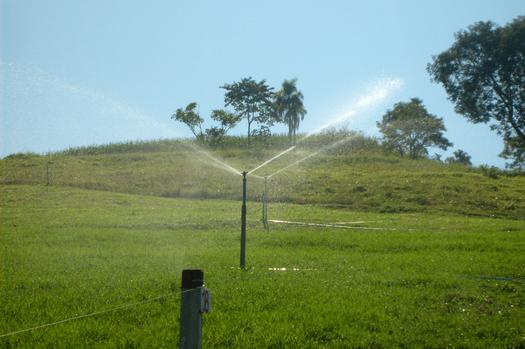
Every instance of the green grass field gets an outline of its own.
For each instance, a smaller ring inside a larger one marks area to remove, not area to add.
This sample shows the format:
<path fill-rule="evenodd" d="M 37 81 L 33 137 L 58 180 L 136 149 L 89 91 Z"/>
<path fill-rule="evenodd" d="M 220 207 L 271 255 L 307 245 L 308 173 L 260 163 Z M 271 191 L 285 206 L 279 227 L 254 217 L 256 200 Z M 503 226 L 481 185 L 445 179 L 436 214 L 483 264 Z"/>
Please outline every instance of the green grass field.
<path fill-rule="evenodd" d="M 316 205 L 312 195 L 309 204 L 270 203 L 270 219 L 323 223 L 365 221 L 361 226 L 390 230 L 343 229 L 272 224 L 270 233 L 261 228 L 259 203 L 249 202 L 247 271 L 238 270 L 240 203 L 235 200 L 161 197 L 155 192 L 131 193 L 119 176 L 126 178 L 126 171 L 154 171 L 148 166 L 130 166 L 128 157 L 64 157 L 69 166 L 104 167 L 104 160 L 111 164 L 107 177 L 79 172 L 76 182 L 65 176 L 51 186 L 42 186 L 30 171 L 43 159 L 2 160 L 2 183 L 0 187 L 0 334 L 135 302 L 164 294 L 173 294 L 161 300 L 0 339 L 0 347 L 177 347 L 180 275 L 183 268 L 202 268 L 214 297 L 212 313 L 204 315 L 203 345 L 208 348 L 414 347 L 525 348 L 525 224 L 523 214 L 523 197 L 516 193 L 524 177 L 488 178 L 474 171 L 443 168 L 451 173 L 446 179 L 408 176 L 408 181 L 441 181 L 453 189 L 465 181 L 468 191 L 493 185 L 497 190 L 465 194 L 468 198 L 489 199 L 498 191 L 505 199 L 494 199 L 513 202 L 514 208 L 480 208 L 468 217 L 460 213 L 468 208 L 415 202 L 411 207 L 399 197 L 394 206 L 406 206 L 411 212 L 382 213 L 385 204 L 375 208 L 363 198 L 354 205 L 334 200 L 341 207 Z M 83 189 L 82 180 L 91 175 L 98 183 L 108 183 L 105 191 Z M 324 185 L 317 203 L 329 203 L 331 194 Z M 418 195 L 417 189 L 396 189 L 405 196 Z M 367 182 L 363 162 L 354 170 Z M 352 191 L 356 184 L 348 180 L 350 191 L 359 196 L 373 191 Z M 369 173 L 369 181 L 379 183 L 381 174 Z M 155 188 L 155 182 L 143 181 L 148 188 Z M 236 195 L 234 181 L 228 195 Z M 120 160 L 121 174 L 113 172 Z M 333 172 L 335 177 L 344 178 L 344 172 Z M 286 272 L 269 268 L 287 268 Z"/>

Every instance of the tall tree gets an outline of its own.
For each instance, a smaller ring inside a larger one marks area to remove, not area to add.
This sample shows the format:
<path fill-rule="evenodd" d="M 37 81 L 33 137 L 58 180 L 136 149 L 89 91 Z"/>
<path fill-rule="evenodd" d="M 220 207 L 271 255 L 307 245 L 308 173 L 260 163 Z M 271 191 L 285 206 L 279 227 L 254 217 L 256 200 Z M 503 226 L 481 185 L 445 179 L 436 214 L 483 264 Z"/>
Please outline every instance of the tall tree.
<path fill-rule="evenodd" d="M 470 121 L 476 123 L 491 123 L 491 128 L 504 137 L 505 149 L 500 156 L 514 160 L 511 166 L 525 166 L 525 17 L 521 16 L 505 26 L 500 27 L 491 22 L 479 22 L 471 26 L 466 30 L 456 33 L 456 39 L 452 47 L 433 58 L 433 62 L 426 67 L 433 81 L 440 83 L 444 86 L 449 98 L 455 105 L 455 110 L 466 117 Z"/>
<path fill-rule="evenodd" d="M 248 145 L 250 145 L 250 138 L 252 131 L 252 123 L 256 123 L 264 125 L 271 125 L 273 121 L 272 105 L 273 89 L 267 85 L 265 79 L 257 82 L 252 78 L 243 78 L 241 81 L 223 85 L 221 88 L 225 89 L 225 106 L 232 106 L 242 118 L 246 119 L 248 128 L 247 133 Z"/>
<path fill-rule="evenodd" d="M 298 90 L 296 85 L 297 79 L 293 79 L 284 81 L 280 90 L 276 92 L 275 96 L 274 107 L 278 120 L 288 125 L 288 136 L 291 144 L 296 144 L 296 131 L 298 130 L 300 122 L 303 120 L 307 112 L 303 104 L 303 94 Z"/>
<path fill-rule="evenodd" d="M 197 102 L 192 102 L 187 105 L 184 109 L 180 108 L 176 110 L 176 111 L 171 117 L 171 119 L 181 122 L 187 125 L 196 138 L 199 139 L 203 137 L 202 124 L 204 121 L 196 110 L 197 108 Z"/>
<path fill-rule="evenodd" d="M 428 148 L 433 147 L 437 147 L 445 150 L 453 144 L 444 137 L 443 133 L 446 129 L 442 119 L 429 113 L 423 105 L 421 100 L 417 98 L 412 98 L 410 102 L 406 103 L 402 102 L 395 104 L 393 110 L 389 110 L 377 124 L 383 135 L 383 144 L 387 149 L 396 151 L 402 156 L 406 155 L 414 159 L 428 154 Z"/>

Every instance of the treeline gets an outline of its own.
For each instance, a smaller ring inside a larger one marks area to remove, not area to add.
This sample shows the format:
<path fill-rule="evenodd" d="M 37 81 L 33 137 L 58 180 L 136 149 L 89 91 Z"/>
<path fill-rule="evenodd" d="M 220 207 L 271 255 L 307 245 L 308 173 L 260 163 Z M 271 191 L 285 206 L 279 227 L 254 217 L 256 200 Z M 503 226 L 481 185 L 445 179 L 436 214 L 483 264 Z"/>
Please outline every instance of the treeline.
<path fill-rule="evenodd" d="M 486 123 L 503 138 L 504 148 L 500 156 L 511 161 L 507 167 L 525 169 L 525 17 L 521 16 L 505 26 L 499 26 L 491 22 L 479 22 L 456 34 L 456 40 L 449 49 L 434 57 L 427 69 L 432 81 L 442 84 L 449 98 L 454 104 L 456 112 L 474 123 Z M 218 125 L 202 130 L 204 120 L 198 113 L 197 103 L 193 102 L 175 112 L 172 118 L 185 124 L 190 128 L 197 139 L 214 146 L 223 144 L 227 132 L 244 119 L 247 125 L 247 146 L 251 146 L 253 137 L 262 142 L 271 135 L 270 127 L 276 123 L 287 124 L 289 144 L 295 144 L 300 123 L 306 114 L 303 102 L 303 95 L 297 88 L 296 79 L 284 81 L 280 90 L 276 91 L 263 80 L 256 82 L 252 77 L 221 86 L 225 91 L 224 106 L 233 110 L 217 109 L 212 112 L 211 117 Z M 454 145 L 443 136 L 446 129 L 442 119 L 428 112 L 419 98 L 413 98 L 408 102 L 398 102 L 377 124 L 382 134 L 382 145 L 389 150 L 414 159 L 428 156 L 429 149 L 436 148 L 445 150 Z M 445 162 L 471 163 L 470 156 L 463 150 L 457 149 L 452 157 L 446 158 Z M 440 155 L 435 155 L 436 160 L 441 161 Z"/>
<path fill-rule="evenodd" d="M 265 80 L 257 81 L 249 77 L 220 87 L 225 90 L 224 103 L 226 108 L 230 107 L 234 110 L 216 109 L 211 112 L 210 119 L 216 122 L 216 126 L 203 129 L 204 119 L 199 113 L 197 102 L 191 102 L 184 108 L 178 108 L 171 118 L 188 126 L 191 131 L 198 141 L 204 142 L 212 146 L 223 145 L 227 132 L 234 127 L 242 120 L 246 120 L 247 128 L 247 146 L 251 147 L 253 137 L 259 142 L 264 142 L 271 134 L 270 128 L 276 123 L 282 123 L 288 126 L 288 140 L 291 145 L 296 143 L 296 134 L 300 124 L 307 112 L 303 104 L 303 93 L 296 87 L 297 79 L 285 80 L 279 90 L 274 92 L 274 88 L 269 86 Z"/>

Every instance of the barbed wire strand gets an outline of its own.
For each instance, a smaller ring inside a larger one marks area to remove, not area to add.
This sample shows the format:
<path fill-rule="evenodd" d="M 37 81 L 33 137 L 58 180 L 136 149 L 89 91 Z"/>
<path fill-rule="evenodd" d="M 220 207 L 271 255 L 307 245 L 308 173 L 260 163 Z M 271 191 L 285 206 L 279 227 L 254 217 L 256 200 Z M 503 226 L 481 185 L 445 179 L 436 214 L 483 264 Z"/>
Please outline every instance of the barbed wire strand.
<path fill-rule="evenodd" d="M 41 325 L 11 332 L 0 335 L 0 338 L 6 337 L 22 333 L 53 326 L 64 323 L 85 318 L 112 312 L 119 310 L 136 306 L 172 296 L 174 295 L 181 294 L 199 289 L 202 287 L 191 289 L 179 292 L 173 292 L 166 294 L 150 298 L 142 301 L 130 303 L 122 305 L 108 309 L 94 312 L 86 314 L 76 316 L 68 318 L 54 322 Z"/>

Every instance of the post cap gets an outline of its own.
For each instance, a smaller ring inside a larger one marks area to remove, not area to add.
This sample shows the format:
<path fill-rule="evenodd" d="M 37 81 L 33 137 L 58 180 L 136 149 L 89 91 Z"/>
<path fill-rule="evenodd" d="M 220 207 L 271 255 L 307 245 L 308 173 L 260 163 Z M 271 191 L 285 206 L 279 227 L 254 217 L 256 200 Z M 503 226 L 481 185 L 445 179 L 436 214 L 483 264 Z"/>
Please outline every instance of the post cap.
<path fill-rule="evenodd" d="M 182 283 L 181 288 L 184 289 L 191 289 L 201 287 L 204 285 L 204 274 L 202 270 L 198 269 L 185 269 L 182 273 Z"/>

